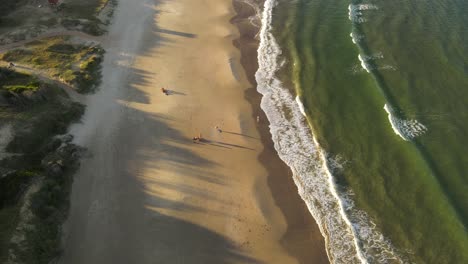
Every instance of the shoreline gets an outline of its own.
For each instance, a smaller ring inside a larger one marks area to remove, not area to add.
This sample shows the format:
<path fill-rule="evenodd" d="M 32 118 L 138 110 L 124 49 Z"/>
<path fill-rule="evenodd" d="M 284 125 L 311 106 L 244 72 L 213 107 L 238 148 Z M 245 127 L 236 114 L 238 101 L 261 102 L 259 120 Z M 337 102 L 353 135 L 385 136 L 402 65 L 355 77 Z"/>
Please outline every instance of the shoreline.
<path fill-rule="evenodd" d="M 286 167 L 279 159 L 274 149 L 263 118 L 260 128 L 255 120 L 255 115 L 261 115 L 258 102 L 259 96 L 240 67 L 241 51 L 232 45 L 240 31 L 230 22 L 235 14 L 233 4 L 230 0 L 200 3 L 189 0 L 174 2 L 155 2 L 148 0 L 139 0 L 131 3 L 121 2 L 117 7 L 115 18 L 109 32 L 105 58 L 103 64 L 103 81 L 98 93 L 88 98 L 88 106 L 82 123 L 71 128 L 76 142 L 89 149 L 90 155 L 83 159 L 73 185 L 70 214 L 65 227 L 65 251 L 60 263 L 186 263 L 302 263 L 325 258 L 324 247 L 316 244 L 322 238 L 299 196 Z M 194 135 L 203 135 L 203 140 L 196 142 L 191 140 Z M 168 90 L 168 94 L 161 93 L 161 86 Z M 222 127 L 222 133 L 215 130 L 215 126 Z M 271 162 L 275 166 L 264 166 Z"/>
<path fill-rule="evenodd" d="M 251 104 L 253 109 L 252 118 L 260 117 L 261 122 L 257 127 L 260 133 L 260 137 L 265 148 L 259 156 L 258 159 L 268 172 L 268 183 L 271 189 L 276 203 L 284 214 L 289 227 L 281 240 L 282 245 L 293 255 L 297 256 L 300 263 L 310 262 L 317 263 L 329 263 L 328 257 L 325 248 L 325 241 L 316 222 L 298 192 L 297 187 L 294 182 L 291 170 L 279 157 L 275 150 L 269 129 L 269 123 L 267 118 L 260 106 L 262 95 L 257 92 L 256 87 L 255 73 L 258 68 L 257 54 L 258 42 L 255 37 L 258 33 L 258 29 L 247 19 L 251 16 L 256 15 L 254 8 L 241 0 L 232 0 L 236 15 L 231 19 L 231 23 L 235 25 L 239 30 L 240 36 L 233 41 L 233 45 L 240 50 L 241 54 L 240 62 L 246 74 L 251 87 L 245 91 L 245 99 Z M 284 200 L 274 195 L 283 192 L 287 192 L 291 193 L 288 201 Z M 302 248 L 298 248 L 289 245 L 291 241 L 293 244 L 295 240 L 300 240 L 305 242 Z"/>

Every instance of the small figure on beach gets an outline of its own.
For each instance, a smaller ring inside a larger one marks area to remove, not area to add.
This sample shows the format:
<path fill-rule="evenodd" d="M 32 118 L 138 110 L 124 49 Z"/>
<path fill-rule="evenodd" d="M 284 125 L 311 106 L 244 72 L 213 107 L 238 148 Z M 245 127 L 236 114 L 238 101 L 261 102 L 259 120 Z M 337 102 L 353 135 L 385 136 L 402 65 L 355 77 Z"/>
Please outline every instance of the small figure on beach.
<path fill-rule="evenodd" d="M 199 133 L 199 135 L 192 138 L 192 141 L 195 143 L 199 142 L 203 140 L 201 133 Z"/>
<path fill-rule="evenodd" d="M 215 126 L 215 128 L 220 134 L 222 132 L 221 128 L 219 126 Z"/>
<path fill-rule="evenodd" d="M 168 90 L 166 90 L 166 89 L 162 87 L 161 90 L 165 95 L 168 95 Z"/>
<path fill-rule="evenodd" d="M 8 68 L 12 68 L 16 66 L 15 65 L 13 62 L 9 62 L 8 67 Z"/>

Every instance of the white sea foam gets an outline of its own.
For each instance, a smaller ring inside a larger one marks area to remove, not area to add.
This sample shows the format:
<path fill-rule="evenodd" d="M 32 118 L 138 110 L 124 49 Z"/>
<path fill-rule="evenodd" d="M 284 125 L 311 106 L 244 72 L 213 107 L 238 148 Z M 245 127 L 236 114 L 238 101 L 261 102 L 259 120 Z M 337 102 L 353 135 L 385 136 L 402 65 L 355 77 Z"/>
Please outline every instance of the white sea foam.
<path fill-rule="evenodd" d="M 357 34 L 353 32 L 349 34 L 351 35 L 350 36 L 351 38 L 353 43 L 356 44 L 365 38 L 363 37 L 365 36 Z"/>
<path fill-rule="evenodd" d="M 376 10 L 379 8 L 375 5 L 371 4 L 359 4 L 355 5 L 356 7 L 356 9 L 361 10 Z"/>
<path fill-rule="evenodd" d="M 305 118 L 306 116 L 306 115 L 304 107 L 302 101 L 301 101 L 299 96 L 296 96 L 296 101 L 298 105 L 300 111 Z"/>
<path fill-rule="evenodd" d="M 378 69 L 381 70 L 391 71 L 395 71 L 397 70 L 395 66 L 389 65 L 381 65 L 383 66 L 379 66 Z"/>
<path fill-rule="evenodd" d="M 293 173 L 293 178 L 303 199 L 317 222 L 321 231 L 325 238 L 327 254 L 332 263 L 367 263 L 377 259 L 382 261 L 378 263 L 385 263 L 389 260 L 397 258 L 390 244 L 376 229 L 365 213 L 354 208 L 352 200 L 348 196 L 338 192 L 337 187 L 331 172 L 341 168 L 344 163 L 339 159 L 329 157 L 320 147 L 308 125 L 299 98 L 295 99 L 276 77 L 276 73 L 281 66 L 280 61 L 281 50 L 271 32 L 272 14 L 277 0 L 265 0 L 260 33 L 260 43 L 258 51 L 259 68 L 256 74 L 256 78 L 258 85 L 257 89 L 263 95 L 261 105 L 270 122 L 270 129 L 276 150 L 281 158 L 291 169 Z"/>
<path fill-rule="evenodd" d="M 406 141 L 409 141 L 414 138 L 423 134 L 427 131 L 427 128 L 417 120 L 404 120 L 396 117 L 392 108 L 386 103 L 384 106 L 385 111 L 388 113 L 388 118 L 392 128 L 396 134 Z"/>
<path fill-rule="evenodd" d="M 361 55 L 360 53 L 358 56 L 359 61 L 360 60 L 362 68 L 366 70 L 369 74 L 371 70 L 371 68 L 369 64 L 368 64 L 366 60 L 365 61 Z"/>
<path fill-rule="evenodd" d="M 370 10 L 376 10 L 379 8 L 375 5 L 369 4 L 350 4 L 348 7 L 349 13 L 348 11 L 349 19 L 349 20 L 355 23 L 363 23 L 367 21 L 367 19 L 363 18 L 363 11 Z"/>
<path fill-rule="evenodd" d="M 375 53 L 371 55 L 365 55 L 361 57 L 365 60 L 372 60 L 383 59 L 384 57 L 382 53 L 383 52 L 379 52 Z"/>
<path fill-rule="evenodd" d="M 239 0 L 242 2 L 252 7 L 255 11 L 255 15 L 249 17 L 248 19 L 251 24 L 256 27 L 259 28 L 261 27 L 261 10 L 259 6 L 252 0 Z"/>
<path fill-rule="evenodd" d="M 364 70 L 362 66 L 359 62 L 358 64 L 353 65 L 350 69 L 351 74 L 359 74 L 365 72 L 366 72 L 365 69 Z"/>

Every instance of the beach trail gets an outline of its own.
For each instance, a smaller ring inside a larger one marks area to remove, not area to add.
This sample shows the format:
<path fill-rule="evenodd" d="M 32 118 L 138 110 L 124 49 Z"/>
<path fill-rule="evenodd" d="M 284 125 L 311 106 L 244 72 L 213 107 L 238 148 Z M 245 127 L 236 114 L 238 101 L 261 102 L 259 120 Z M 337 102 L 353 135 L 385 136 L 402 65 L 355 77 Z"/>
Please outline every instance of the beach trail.
<path fill-rule="evenodd" d="M 240 65 L 240 53 L 231 43 L 240 33 L 229 21 L 233 14 L 232 2 L 227 0 L 137 0 L 129 1 L 121 0 L 117 8 L 114 21 L 103 43 L 106 53 L 103 65 L 103 82 L 98 92 L 85 98 L 87 106 L 82 122 L 70 128 L 76 143 L 88 149 L 73 183 L 69 218 L 64 226 L 64 253 L 59 262 L 68 264 L 81 263 L 283 263 L 305 263 L 301 256 L 310 256 L 312 252 L 320 252 L 319 260 L 326 259 L 318 229 L 309 225 L 298 226 L 284 239 L 285 234 L 292 228 L 274 200 L 297 195 L 297 190 L 272 193 L 268 180 L 269 174 L 258 158 L 264 147 L 257 129 L 258 124 L 252 114 L 252 107 L 245 98 L 244 91 L 250 86 Z M 285 245 L 303 250 L 299 257 L 286 249 Z M 299 217 L 304 217 L 304 205 L 291 204 L 291 208 L 300 208 Z M 201 135 L 203 140 L 192 143 L 192 137 Z M 162 86 L 167 90 L 167 95 L 161 92 Z M 276 155 L 271 149 L 269 155 Z M 281 175 L 287 179 L 291 175 Z"/>

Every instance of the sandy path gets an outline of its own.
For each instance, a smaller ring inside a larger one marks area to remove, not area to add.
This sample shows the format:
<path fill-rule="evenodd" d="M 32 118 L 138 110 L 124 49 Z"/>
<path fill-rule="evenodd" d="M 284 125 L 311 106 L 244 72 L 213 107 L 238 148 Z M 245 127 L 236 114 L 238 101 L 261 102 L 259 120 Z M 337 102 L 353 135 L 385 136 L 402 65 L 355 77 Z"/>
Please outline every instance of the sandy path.
<path fill-rule="evenodd" d="M 77 143 L 88 147 L 90 155 L 84 159 L 73 186 L 70 216 L 65 228 L 65 252 L 61 263 L 297 263 L 281 245 L 280 241 L 287 228 L 284 216 L 275 204 L 266 180 L 268 174 L 256 158 L 263 149 L 249 103 L 244 98 L 244 90 L 248 85 L 239 63 L 239 52 L 231 45 L 238 32 L 228 21 L 233 12 L 230 0 L 189 0 L 165 1 L 136 0 L 120 1 L 108 40 L 104 42 L 107 51 L 103 67 L 103 84 L 97 94 L 89 97 L 87 110 L 82 124 L 75 126 L 71 129 Z M 206 141 L 192 144 L 191 137 L 201 132 Z M 170 95 L 163 95 L 159 89 L 163 86 L 170 90 Z M 217 124 L 224 130 L 221 134 L 214 129 Z"/>

